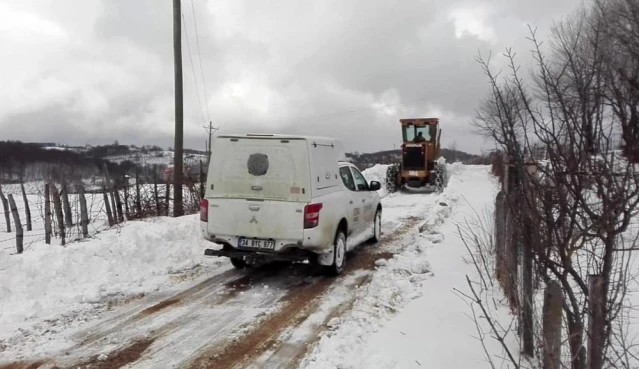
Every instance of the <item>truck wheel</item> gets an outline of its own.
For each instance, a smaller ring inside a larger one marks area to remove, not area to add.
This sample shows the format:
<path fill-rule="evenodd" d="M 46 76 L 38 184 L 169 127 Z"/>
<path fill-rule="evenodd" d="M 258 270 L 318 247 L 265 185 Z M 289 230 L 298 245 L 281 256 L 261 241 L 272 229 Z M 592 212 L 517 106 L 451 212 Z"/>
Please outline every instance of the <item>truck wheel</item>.
<path fill-rule="evenodd" d="M 435 167 L 435 184 L 437 191 L 437 192 L 441 193 L 446 188 L 448 179 L 447 176 L 447 169 L 445 165 L 440 164 L 436 164 Z"/>
<path fill-rule="evenodd" d="M 345 262 L 346 252 L 346 237 L 343 231 L 339 230 L 335 238 L 333 249 L 333 261 L 332 265 L 326 267 L 327 274 L 331 276 L 335 276 L 339 275 L 343 271 Z"/>
<path fill-rule="evenodd" d="M 392 164 L 387 167 L 385 182 L 388 193 L 392 193 L 397 191 L 398 189 L 397 177 L 399 170 L 399 165 L 397 164 Z"/>
<path fill-rule="evenodd" d="M 242 259 L 244 258 L 230 258 L 230 260 L 232 264 L 235 268 L 240 270 L 245 268 L 247 267 L 247 263 Z"/>
<path fill-rule="evenodd" d="M 381 210 L 377 210 L 374 219 L 374 230 L 373 237 L 369 240 L 373 243 L 376 243 L 380 241 L 381 237 Z"/>

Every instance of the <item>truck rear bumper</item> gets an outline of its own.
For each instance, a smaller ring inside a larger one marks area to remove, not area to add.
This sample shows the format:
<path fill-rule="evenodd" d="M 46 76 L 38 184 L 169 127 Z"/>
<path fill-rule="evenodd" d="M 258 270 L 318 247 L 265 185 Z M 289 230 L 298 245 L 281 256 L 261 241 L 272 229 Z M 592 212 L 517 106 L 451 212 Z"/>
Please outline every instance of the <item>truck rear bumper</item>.
<path fill-rule="evenodd" d="M 262 238 L 263 239 L 267 239 L 272 241 L 275 243 L 274 248 L 267 250 L 255 250 L 257 251 L 276 252 L 280 252 L 285 250 L 291 247 L 298 247 L 303 248 L 302 240 L 284 239 L 273 238 L 267 237 Z M 218 244 L 227 245 L 235 248 L 239 248 L 238 242 L 240 235 L 229 235 L 223 234 L 209 235 L 204 232 L 204 238 L 210 241 Z M 245 237 L 250 239 L 253 237 Z"/>
<path fill-rule="evenodd" d="M 297 249 L 295 250 L 289 250 L 289 252 L 265 252 L 249 250 L 233 249 L 226 247 L 220 250 L 212 249 L 205 249 L 204 254 L 206 256 L 213 256 L 233 258 L 243 259 L 250 262 L 266 262 L 281 261 L 302 262 L 311 258 L 316 254 L 309 251 Z"/>

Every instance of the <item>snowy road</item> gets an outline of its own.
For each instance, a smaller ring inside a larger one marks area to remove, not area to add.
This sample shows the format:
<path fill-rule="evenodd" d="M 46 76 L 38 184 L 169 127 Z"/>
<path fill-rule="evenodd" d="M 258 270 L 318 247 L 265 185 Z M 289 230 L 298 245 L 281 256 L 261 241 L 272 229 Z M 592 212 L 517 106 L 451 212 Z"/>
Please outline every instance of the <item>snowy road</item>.
<path fill-rule="evenodd" d="M 56 350 L 38 349 L 39 356 L 20 363 L 14 362 L 10 368 L 123 368 L 229 368 L 233 367 L 278 368 L 294 367 L 306 355 L 308 346 L 317 340 L 319 332 L 325 330 L 331 319 L 340 315 L 354 303 L 357 288 L 370 282 L 377 260 L 389 258 L 405 246 L 405 241 L 423 221 L 428 210 L 439 196 L 422 194 L 401 195 L 397 194 L 384 199 L 383 227 L 384 234 L 381 242 L 375 246 L 364 244 L 349 256 L 344 275 L 336 279 L 324 277 L 309 266 L 304 264 L 263 266 L 244 272 L 227 269 L 176 294 L 156 293 L 126 304 L 75 330 L 68 346 L 52 345 Z M 30 351 L 25 347 L 22 353 Z"/>

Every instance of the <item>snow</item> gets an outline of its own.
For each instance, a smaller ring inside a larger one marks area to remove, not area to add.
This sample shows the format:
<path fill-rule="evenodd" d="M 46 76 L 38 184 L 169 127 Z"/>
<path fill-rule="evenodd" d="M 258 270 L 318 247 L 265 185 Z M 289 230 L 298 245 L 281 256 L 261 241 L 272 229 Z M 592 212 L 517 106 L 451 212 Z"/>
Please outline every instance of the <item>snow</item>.
<path fill-rule="evenodd" d="M 448 187 L 437 199 L 427 214 L 425 223 L 418 228 L 424 232 L 412 231 L 404 249 L 392 258 L 377 263 L 377 270 L 368 286 L 357 291 L 357 300 L 351 311 L 334 321 L 332 330 L 324 333 L 316 346 L 302 363 L 301 368 L 312 369 L 353 368 L 418 368 L 422 367 L 443 368 L 451 367 L 472 368 L 491 367 L 485 360 L 481 345 L 476 338 L 476 325 L 468 316 L 470 309 L 466 302 L 457 295 L 453 289 L 466 290 L 466 275 L 474 276 L 474 268 L 463 261 L 468 252 L 457 234 L 456 224 L 484 209 L 492 209 L 497 187 L 486 166 L 465 166 L 454 164 L 448 166 L 451 177 Z M 488 348 L 493 352 L 501 352 L 498 342 L 487 341 Z M 408 202 L 411 195 L 401 197 L 401 202 Z M 501 315 L 507 320 L 508 312 L 502 309 Z"/>
<path fill-rule="evenodd" d="M 44 192 L 45 184 L 41 182 L 26 182 L 25 190 L 32 220 L 32 231 L 26 231 L 26 209 L 20 185 L 15 184 L 2 186 L 2 190 L 5 196 L 12 195 L 16 204 L 24 232 L 24 248 L 28 249 L 45 245 L 45 238 L 44 215 L 45 209 Z M 103 195 L 99 193 L 86 193 L 85 198 L 90 222 L 88 226 L 91 235 L 108 228 L 107 216 L 104 207 Z M 0 214 L 0 250 L 12 253 L 16 253 L 15 230 L 14 221 L 12 215 L 10 218 L 12 233 L 7 232 L 5 217 Z M 67 242 L 81 238 L 80 217 L 80 203 L 78 195 L 70 194 L 69 199 L 75 226 L 65 229 Z M 54 235 L 51 245 L 59 245 L 61 240 Z M 0 203 L 0 213 L 5 211 Z"/>
<path fill-rule="evenodd" d="M 378 181 L 381 185 L 381 189 L 377 191 L 380 197 L 386 197 L 388 194 L 386 187 L 386 172 L 389 165 L 378 164 L 374 166 L 363 171 L 362 173 L 369 182 L 374 181 Z"/>
<path fill-rule="evenodd" d="M 121 227 L 100 233 L 95 238 L 61 247 L 44 245 L 26 250 L 22 255 L 12 255 L 0 250 L 0 333 L 0 340 L 5 340 L 15 334 L 17 330 L 79 310 L 90 309 L 92 305 L 116 294 L 132 295 L 153 290 L 168 283 L 171 274 L 192 268 L 203 262 L 202 254 L 207 242 L 201 239 L 197 215 L 178 218 L 159 218 L 155 220 L 130 222 Z M 211 263 L 222 262 L 215 259 L 208 259 Z"/>
<path fill-rule="evenodd" d="M 483 211 L 492 211 L 497 186 L 488 166 L 468 166 L 455 163 L 447 165 L 450 179 L 447 189 L 442 194 L 389 194 L 385 187 L 386 165 L 377 165 L 362 172 L 369 181 L 379 181 L 383 186 L 378 192 L 383 199 L 383 232 L 394 230 L 411 220 L 421 220 L 399 239 L 386 246 L 395 256 L 378 260 L 374 271 L 359 271 L 348 276 L 343 284 L 335 283 L 317 312 L 301 325 L 303 329 L 290 332 L 290 340 L 302 342 L 329 316 L 328 328 L 299 367 L 311 369 L 354 368 L 405 368 L 488 367 L 481 344 L 476 338 L 476 325 L 468 316 L 471 312 L 467 303 L 455 293 L 454 288 L 467 292 L 466 275 L 475 278 L 475 268 L 464 261 L 467 251 L 457 234 L 457 225 Z M 18 256 L 0 250 L 0 352 L 8 356 L 20 350 L 41 351 L 47 338 L 38 337 L 23 347 L 17 337 L 28 331 L 34 336 L 42 336 L 52 322 L 75 312 L 88 312 L 113 296 L 127 296 L 169 289 L 173 283 L 171 276 L 203 265 L 208 276 L 231 268 L 226 258 L 203 258 L 202 253 L 209 243 L 200 238 L 198 215 L 175 218 L 161 217 L 153 220 L 129 222 L 119 227 L 99 233 L 93 238 L 64 246 L 37 244 Z M 231 306 L 227 307 L 230 320 L 254 319 L 252 314 L 264 306 L 272 307 L 283 292 L 265 287 L 239 294 L 243 310 Z M 228 330 L 233 326 L 224 320 L 199 330 L 197 321 L 187 322 L 181 334 L 202 336 L 220 334 L 218 324 Z M 491 352 L 501 354 L 499 343 L 489 338 L 486 343 Z M 166 341 L 163 345 L 178 351 L 186 350 L 179 343 Z M 506 321 L 511 319 L 507 311 L 498 308 L 496 313 Z M 332 312 L 343 306 L 345 312 L 332 317 Z M 179 308 L 166 314 L 184 314 Z M 140 363 L 153 368 L 154 361 Z M 212 323 L 220 316 L 211 315 Z M 370 277 L 369 284 L 361 282 Z M 66 325 L 57 330 L 69 329 Z"/>

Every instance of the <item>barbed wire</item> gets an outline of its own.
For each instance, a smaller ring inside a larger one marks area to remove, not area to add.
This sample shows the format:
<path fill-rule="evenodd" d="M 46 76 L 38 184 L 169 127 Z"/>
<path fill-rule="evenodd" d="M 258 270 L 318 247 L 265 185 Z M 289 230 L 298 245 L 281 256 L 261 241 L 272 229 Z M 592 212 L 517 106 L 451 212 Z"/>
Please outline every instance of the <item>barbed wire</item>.
<path fill-rule="evenodd" d="M 139 177 L 136 183 L 116 186 L 121 200 L 123 220 L 141 219 L 162 216 L 172 213 L 172 184 L 163 182 L 158 177 L 155 181 L 149 181 Z M 43 243 L 46 239 L 46 233 L 44 229 L 46 200 L 44 194 L 45 182 L 25 183 L 25 190 L 27 197 L 27 204 L 23 204 L 24 198 L 20 185 L 3 186 L 6 194 L 12 194 L 16 202 L 21 204 L 14 209 L 18 211 L 23 232 L 23 251 L 28 250 L 38 243 Z M 121 229 L 118 209 L 110 209 L 117 221 L 111 228 L 109 225 L 103 191 L 85 191 L 88 225 L 88 238 L 93 238 L 100 233 L 110 229 Z M 65 239 L 69 244 L 85 238 L 82 231 L 82 219 L 80 199 L 80 195 L 76 193 L 67 193 L 72 226 L 66 226 L 66 211 L 62 208 L 65 234 Z M 185 214 L 195 213 L 199 210 L 200 190 L 200 183 L 187 176 L 183 193 Z M 60 227 L 53 200 L 50 205 L 51 240 L 60 238 Z M 0 231 L 0 248 L 4 250 L 16 249 L 15 241 L 19 238 L 15 235 L 4 239 Z M 26 206 L 30 209 L 32 231 L 27 231 Z M 7 224 L 3 215 L 5 209 L 0 209 L 0 230 L 5 229 Z M 10 214 L 10 223 L 14 223 L 13 214 Z M 15 224 L 11 224 L 12 233 L 15 233 Z M 112 201 L 108 193 L 106 201 Z M 61 205 L 65 208 L 65 200 Z M 59 189 L 62 185 L 55 184 Z"/>

